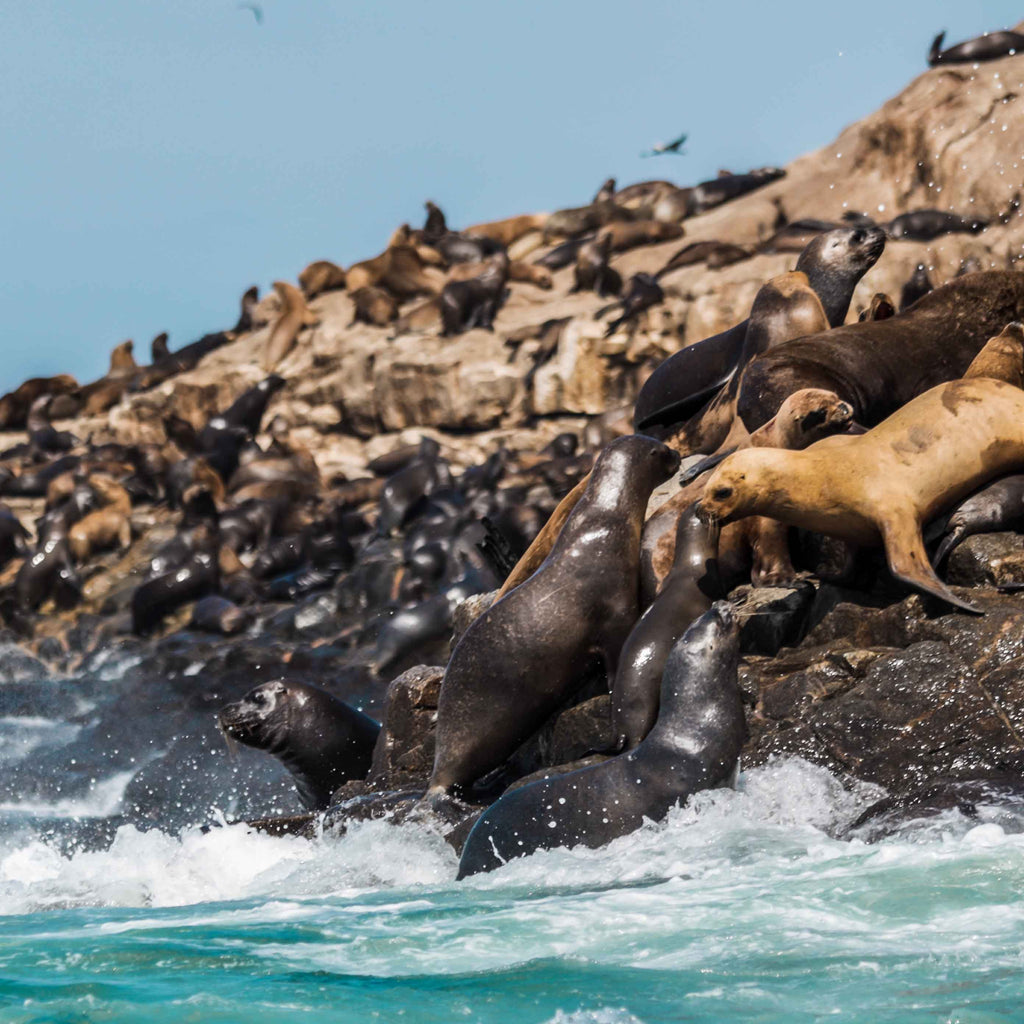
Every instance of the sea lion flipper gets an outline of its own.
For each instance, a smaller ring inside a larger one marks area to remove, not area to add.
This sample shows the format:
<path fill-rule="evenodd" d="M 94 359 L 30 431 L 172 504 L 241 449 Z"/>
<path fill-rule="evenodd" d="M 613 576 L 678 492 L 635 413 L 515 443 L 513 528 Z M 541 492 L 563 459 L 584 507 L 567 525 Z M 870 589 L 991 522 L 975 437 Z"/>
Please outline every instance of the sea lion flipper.
<path fill-rule="evenodd" d="M 895 577 L 912 586 L 938 597 L 957 608 L 976 614 L 983 614 L 982 610 L 956 596 L 936 575 L 929 562 L 924 546 L 919 524 L 910 509 L 910 514 L 894 515 L 879 524 L 885 547 L 890 570 Z"/>

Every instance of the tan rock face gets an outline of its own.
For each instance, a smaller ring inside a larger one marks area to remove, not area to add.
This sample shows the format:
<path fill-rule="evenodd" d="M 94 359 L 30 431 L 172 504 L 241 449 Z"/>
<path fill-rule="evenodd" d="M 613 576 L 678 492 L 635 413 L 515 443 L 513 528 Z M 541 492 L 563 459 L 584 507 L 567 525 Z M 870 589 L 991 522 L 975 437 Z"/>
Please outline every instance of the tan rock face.
<path fill-rule="evenodd" d="M 333 447 L 338 433 L 360 439 L 418 428 L 451 432 L 520 429 L 534 417 L 597 416 L 631 403 L 648 372 L 670 353 L 743 320 L 761 283 L 795 265 L 795 254 L 757 256 L 715 271 L 701 264 L 676 270 L 662 279 L 667 301 L 608 339 L 603 336 L 612 312 L 595 317 L 609 302 L 589 293 L 571 294 L 572 268 L 556 271 L 551 292 L 514 281 L 492 332 L 475 330 L 456 338 L 439 338 L 435 329 L 392 337 L 392 330 L 353 323 L 353 303 L 345 292 L 327 292 L 310 302 L 319 324 L 300 333 L 295 347 L 278 368 L 289 384 L 274 400 L 273 411 Z M 1024 58 L 1012 57 L 983 64 L 944 67 L 924 72 L 877 111 L 841 131 L 835 141 L 790 163 L 785 179 L 685 222 L 685 238 L 637 248 L 612 258 L 621 275 L 658 271 L 683 244 L 714 239 L 752 248 L 773 233 L 779 219 L 815 218 L 837 222 L 847 210 L 866 211 L 881 222 L 911 209 L 938 208 L 995 219 L 1024 187 Z M 162 440 L 161 416 L 173 411 L 200 425 L 211 409 L 223 406 L 262 376 L 256 360 L 279 309 L 273 292 L 256 307 L 258 330 L 211 354 L 195 369 L 147 393 L 127 396 L 95 425 L 96 431 L 122 439 Z M 935 285 L 951 278 L 966 255 L 978 258 L 984 268 L 1004 267 L 1022 255 L 1024 219 L 1018 210 L 1005 224 L 996 222 L 981 235 L 948 235 L 928 244 L 894 240 L 855 293 L 850 320 L 881 290 L 895 299 L 918 263 L 925 263 Z M 536 324 L 569 317 L 554 346 L 508 338 Z"/>

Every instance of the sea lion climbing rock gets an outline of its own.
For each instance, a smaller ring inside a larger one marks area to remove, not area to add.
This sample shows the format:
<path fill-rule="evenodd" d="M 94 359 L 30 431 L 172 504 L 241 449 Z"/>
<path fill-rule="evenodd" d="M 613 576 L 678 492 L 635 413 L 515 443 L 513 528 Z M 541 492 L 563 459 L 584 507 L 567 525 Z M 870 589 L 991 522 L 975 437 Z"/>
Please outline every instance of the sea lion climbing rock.
<path fill-rule="evenodd" d="M 654 440 L 634 435 L 613 441 L 599 456 L 586 491 L 567 521 L 548 559 L 528 581 L 508 594 L 476 619 L 459 641 L 447 667 L 439 698 L 436 757 L 428 796 L 467 786 L 501 764 L 580 681 L 580 671 L 591 652 L 601 655 L 613 679 L 619 651 L 638 615 L 636 578 L 642 518 L 650 492 L 676 470 L 679 456 Z"/>

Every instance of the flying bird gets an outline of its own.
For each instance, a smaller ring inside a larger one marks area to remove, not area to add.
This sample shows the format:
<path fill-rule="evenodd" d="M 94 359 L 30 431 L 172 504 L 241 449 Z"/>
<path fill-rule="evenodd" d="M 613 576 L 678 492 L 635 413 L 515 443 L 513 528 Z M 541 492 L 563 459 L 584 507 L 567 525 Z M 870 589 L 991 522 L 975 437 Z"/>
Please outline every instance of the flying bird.
<path fill-rule="evenodd" d="M 253 3 L 238 3 L 238 9 L 243 10 L 250 10 L 255 18 L 257 24 L 262 25 L 263 21 L 263 11 L 261 6 Z"/>
<path fill-rule="evenodd" d="M 639 154 L 643 157 L 649 157 L 671 153 L 679 155 L 685 155 L 685 151 L 681 149 L 687 138 L 687 134 L 683 134 L 672 142 L 657 144 L 649 151 Z"/>

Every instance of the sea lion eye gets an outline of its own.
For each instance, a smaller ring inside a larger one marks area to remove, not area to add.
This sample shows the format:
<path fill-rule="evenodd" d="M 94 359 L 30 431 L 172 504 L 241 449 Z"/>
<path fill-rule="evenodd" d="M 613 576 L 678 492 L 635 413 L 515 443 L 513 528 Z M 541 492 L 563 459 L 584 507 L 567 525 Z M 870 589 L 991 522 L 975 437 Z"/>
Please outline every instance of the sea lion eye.
<path fill-rule="evenodd" d="M 723 486 L 715 489 L 712 495 L 713 498 L 717 500 L 725 500 L 732 496 L 733 491 L 731 487 Z"/>
<path fill-rule="evenodd" d="M 865 232 L 861 229 L 856 229 L 851 236 L 851 240 L 853 244 L 859 244 L 865 240 Z"/>

